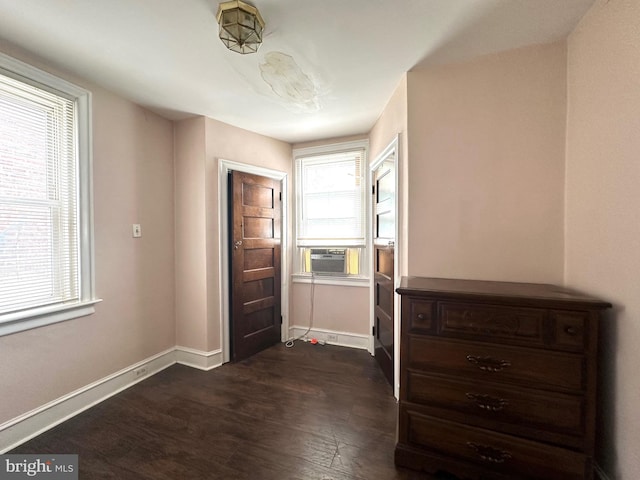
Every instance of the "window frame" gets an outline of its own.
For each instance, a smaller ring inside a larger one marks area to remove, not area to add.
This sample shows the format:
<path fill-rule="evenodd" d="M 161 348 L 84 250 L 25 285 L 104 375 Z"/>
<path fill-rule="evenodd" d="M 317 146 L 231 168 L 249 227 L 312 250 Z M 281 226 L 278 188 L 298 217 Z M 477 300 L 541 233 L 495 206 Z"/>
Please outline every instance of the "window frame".
<path fill-rule="evenodd" d="M 371 234 L 370 229 L 370 219 L 368 213 L 370 206 L 370 180 L 368 173 L 368 157 L 369 141 L 365 139 L 336 143 L 293 149 L 295 176 L 294 234 L 293 251 L 293 270 L 292 279 L 294 283 L 307 283 L 369 287 L 369 248 Z M 364 244 L 358 247 L 350 246 L 344 248 L 357 248 L 361 250 L 360 261 L 360 274 L 321 274 L 321 275 L 304 272 L 303 257 L 303 250 L 313 248 L 339 248 L 335 245 L 328 244 L 321 246 L 298 246 L 297 240 L 298 232 L 298 225 L 300 221 L 300 205 L 301 197 L 300 184 L 299 159 L 310 157 L 344 153 L 351 150 L 362 150 L 361 180 L 363 189 L 362 211 L 364 231 Z"/>
<path fill-rule="evenodd" d="M 4 75 L 71 100 L 75 103 L 76 113 L 75 131 L 77 152 L 78 182 L 78 207 L 79 287 L 80 292 L 78 301 L 73 303 L 60 303 L 8 312 L 0 315 L 0 336 L 11 334 L 43 326 L 89 315 L 95 312 L 95 304 L 101 301 L 95 295 L 95 271 L 93 225 L 92 156 L 92 97 L 91 92 L 67 81 L 0 52 L 0 74 Z"/>

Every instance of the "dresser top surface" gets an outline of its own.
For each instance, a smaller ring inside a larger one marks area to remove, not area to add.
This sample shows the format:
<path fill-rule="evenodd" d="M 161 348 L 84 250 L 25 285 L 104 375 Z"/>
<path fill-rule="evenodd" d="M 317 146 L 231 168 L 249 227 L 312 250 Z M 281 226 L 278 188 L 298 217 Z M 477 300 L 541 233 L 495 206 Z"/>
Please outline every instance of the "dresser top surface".
<path fill-rule="evenodd" d="M 414 295 L 428 297 L 466 297 L 476 299 L 503 299 L 549 302 L 565 302 L 575 304 L 581 304 L 594 308 L 610 308 L 612 304 L 564 287 L 548 284 L 472 280 L 436 278 L 408 276 L 402 277 L 400 285 L 397 290 L 401 295 Z"/>

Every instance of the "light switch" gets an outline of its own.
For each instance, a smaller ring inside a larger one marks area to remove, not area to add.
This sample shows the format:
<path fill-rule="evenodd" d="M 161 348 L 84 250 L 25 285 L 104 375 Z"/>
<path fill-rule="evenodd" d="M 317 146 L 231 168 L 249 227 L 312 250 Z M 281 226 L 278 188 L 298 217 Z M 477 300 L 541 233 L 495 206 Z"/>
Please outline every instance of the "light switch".
<path fill-rule="evenodd" d="M 132 227 L 133 236 L 134 238 L 138 238 L 142 236 L 141 227 L 141 225 L 139 224 L 133 224 Z"/>

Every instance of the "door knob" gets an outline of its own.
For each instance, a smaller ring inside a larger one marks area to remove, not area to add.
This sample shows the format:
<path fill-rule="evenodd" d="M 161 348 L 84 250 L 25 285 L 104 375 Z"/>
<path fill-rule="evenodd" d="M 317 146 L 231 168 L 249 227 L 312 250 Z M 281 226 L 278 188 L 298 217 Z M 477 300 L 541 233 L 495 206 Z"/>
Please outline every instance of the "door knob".
<path fill-rule="evenodd" d="M 235 241 L 234 244 L 234 249 L 238 249 L 242 244 L 242 242 L 240 239 L 239 241 Z"/>

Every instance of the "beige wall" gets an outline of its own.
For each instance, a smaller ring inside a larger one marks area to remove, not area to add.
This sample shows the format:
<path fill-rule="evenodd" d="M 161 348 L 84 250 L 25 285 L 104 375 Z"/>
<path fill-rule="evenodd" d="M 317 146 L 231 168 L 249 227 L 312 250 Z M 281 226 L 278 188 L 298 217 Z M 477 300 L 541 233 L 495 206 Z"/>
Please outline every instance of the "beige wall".
<path fill-rule="evenodd" d="M 415 275 L 555 283 L 563 280 L 563 204 L 566 90 L 566 45 L 561 43 L 530 47 L 487 56 L 460 64 L 430 68 L 408 73 L 408 147 L 409 155 L 408 178 L 408 274 Z"/>
<path fill-rule="evenodd" d="M 395 261 L 398 262 L 400 276 L 408 273 L 407 251 L 408 233 L 409 227 L 407 214 L 408 210 L 408 163 L 409 159 L 408 140 L 408 113 L 407 90 L 407 75 L 405 74 L 369 134 L 370 147 L 369 154 L 369 163 L 374 162 L 395 137 L 399 134 L 399 156 L 397 165 L 398 187 L 396 194 L 396 200 L 398 204 L 398 237 L 396 241 Z"/>
<path fill-rule="evenodd" d="M 205 133 L 205 118 L 199 117 L 174 123 L 174 148 L 175 166 L 174 170 L 176 219 L 175 244 L 176 302 L 176 342 L 178 346 L 184 346 L 203 351 L 208 351 L 207 332 L 207 275 L 206 262 L 202 260 L 206 254 L 206 218 L 205 165 L 206 152 Z"/>
<path fill-rule="evenodd" d="M 320 284 L 313 287 L 313 312 L 312 329 L 322 329 L 364 336 L 368 335 L 370 330 L 369 303 L 369 289 L 358 286 L 348 286 L 324 285 Z M 308 328 L 311 321 L 311 285 L 306 283 L 292 283 L 291 326 Z"/>
<path fill-rule="evenodd" d="M 604 323 L 603 361 L 600 414 L 601 421 L 599 461 L 611 480 L 640 478 L 640 378 L 636 375 L 640 361 L 640 203 L 640 21 L 640 2 L 633 0 L 598 0 L 568 40 L 568 111 L 566 209 L 566 283 L 597 295 L 614 304 L 614 309 Z"/>
<path fill-rule="evenodd" d="M 104 301 L 96 306 L 96 313 L 90 316 L 7 336 L 0 337 L 0 381 L 2 385 L 2 399 L 0 403 L 0 424 L 8 420 L 175 345 L 174 317 L 173 218 L 173 147 L 171 122 L 98 87 L 48 68 L 5 43 L 0 43 L 0 51 L 61 76 L 93 92 L 93 135 L 96 292 Z M 132 239 L 132 223 L 141 223 L 143 238 Z"/>
<path fill-rule="evenodd" d="M 398 134 L 405 134 L 407 127 L 407 75 L 404 74 L 395 90 L 392 94 L 378 119 L 369 133 L 369 162 L 374 161 L 379 154 L 381 153 Z"/>
<path fill-rule="evenodd" d="M 176 291 L 177 345 L 204 351 L 213 351 L 222 348 L 221 336 L 220 259 L 220 228 L 218 188 L 218 160 L 222 159 L 275 170 L 292 175 L 291 148 L 289 144 L 231 126 L 209 118 L 200 117 L 176 123 L 175 133 L 176 155 Z M 285 316 L 289 305 L 283 305 Z"/>

